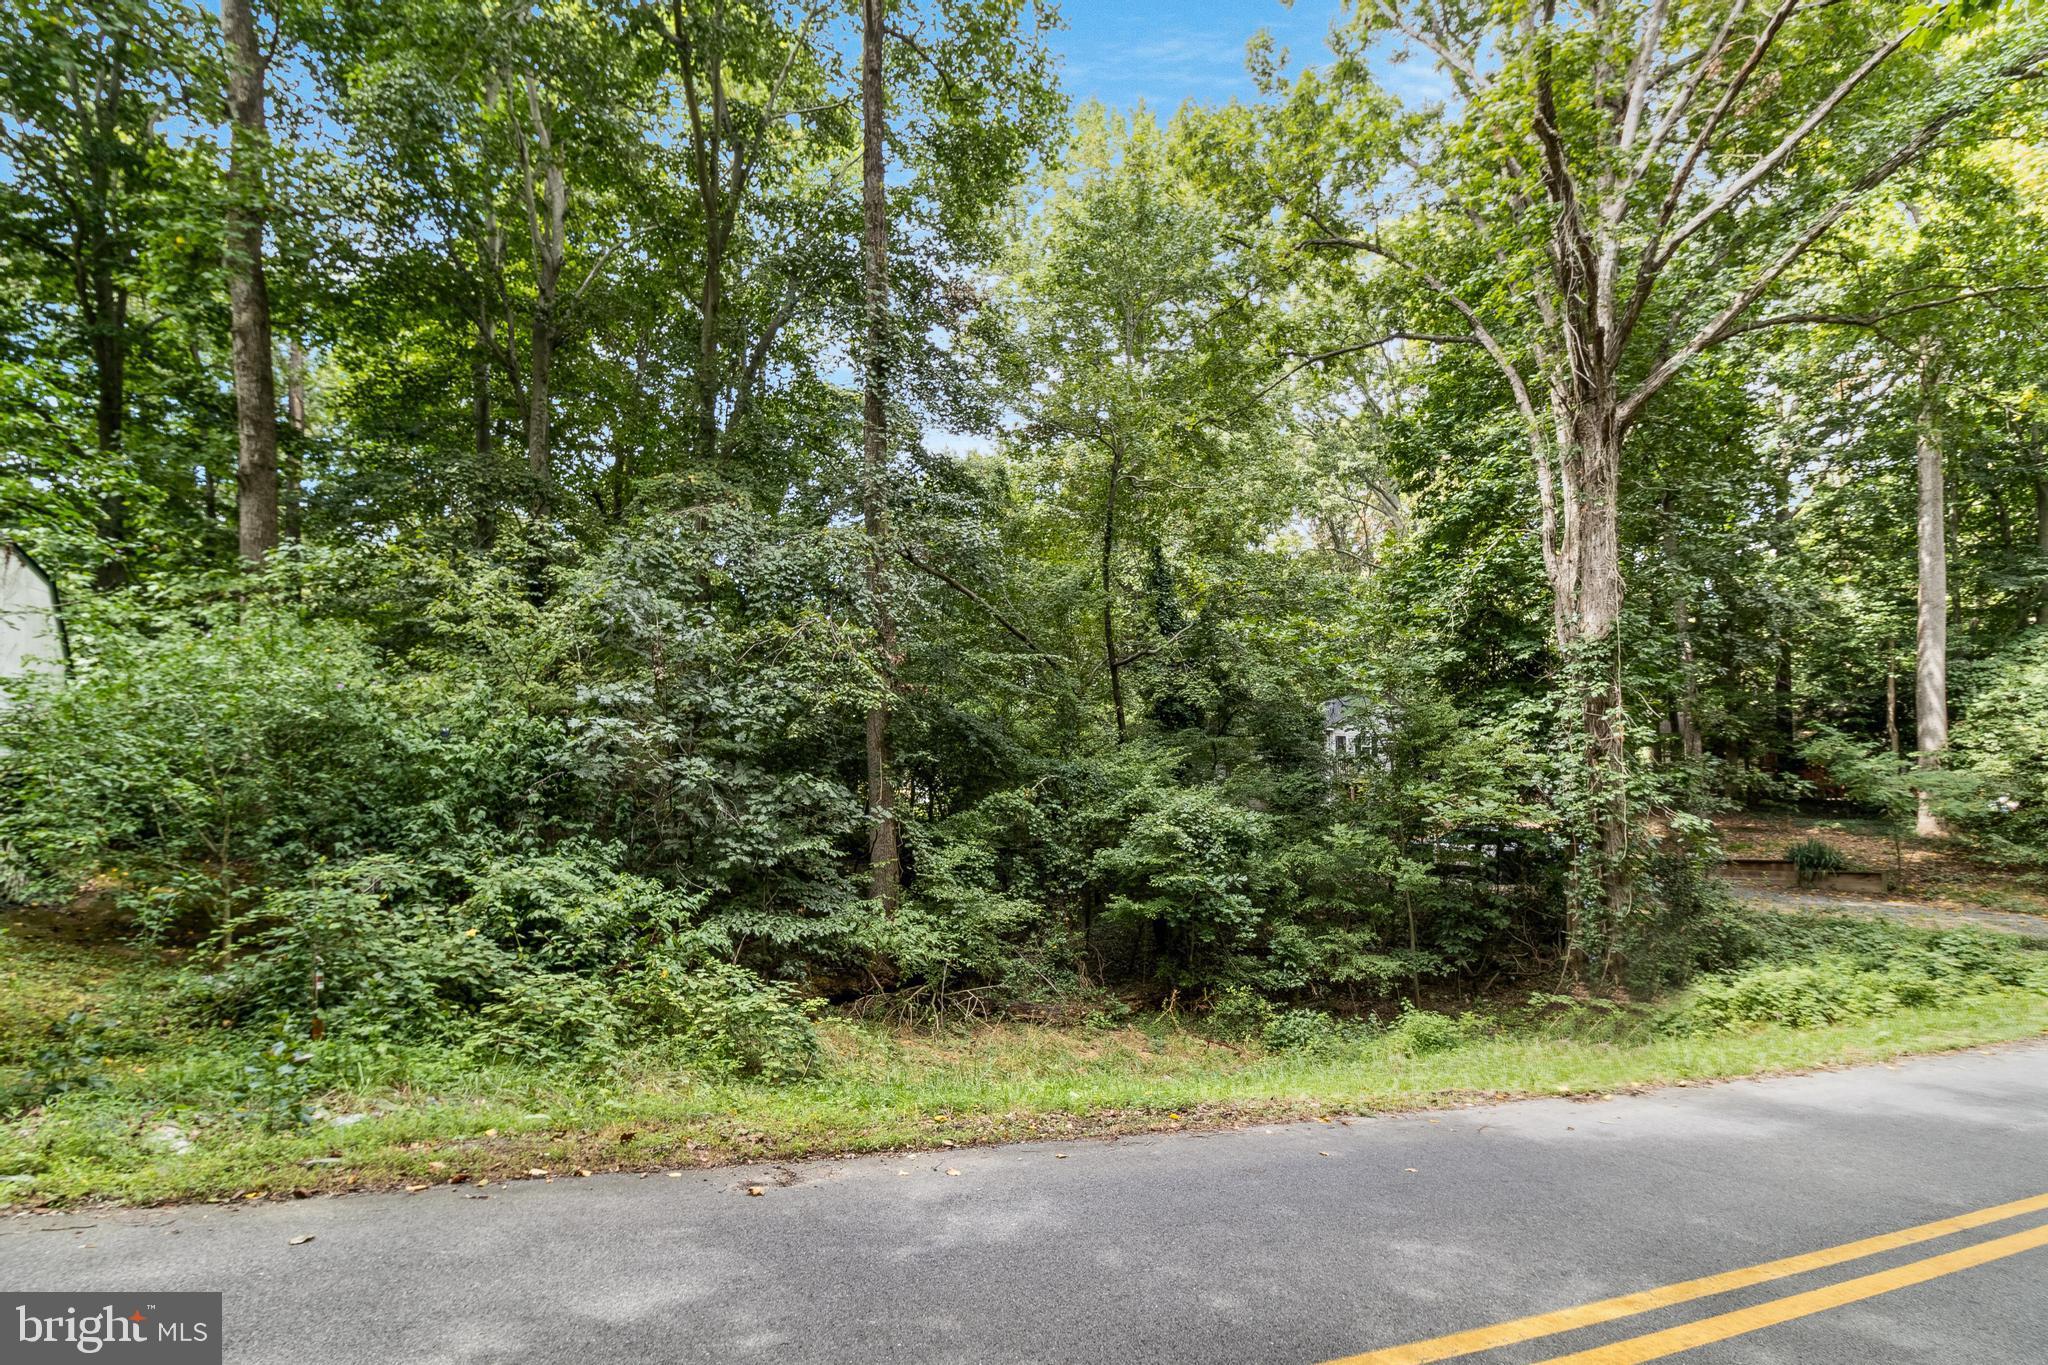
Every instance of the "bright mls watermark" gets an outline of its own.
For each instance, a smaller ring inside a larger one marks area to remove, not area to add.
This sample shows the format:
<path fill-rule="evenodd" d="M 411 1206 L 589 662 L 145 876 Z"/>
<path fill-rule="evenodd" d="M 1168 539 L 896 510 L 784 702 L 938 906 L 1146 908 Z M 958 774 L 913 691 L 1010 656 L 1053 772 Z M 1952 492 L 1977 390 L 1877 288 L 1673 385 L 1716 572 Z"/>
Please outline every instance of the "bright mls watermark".
<path fill-rule="evenodd" d="M 150 1362 L 154 1365 L 219 1365 L 222 1360 L 222 1296 L 219 1292 L 131 1293 L 0 1293 L 0 1347 L 0 1358 L 10 1365 L 75 1360 L 82 1356 L 108 1362 Z"/>

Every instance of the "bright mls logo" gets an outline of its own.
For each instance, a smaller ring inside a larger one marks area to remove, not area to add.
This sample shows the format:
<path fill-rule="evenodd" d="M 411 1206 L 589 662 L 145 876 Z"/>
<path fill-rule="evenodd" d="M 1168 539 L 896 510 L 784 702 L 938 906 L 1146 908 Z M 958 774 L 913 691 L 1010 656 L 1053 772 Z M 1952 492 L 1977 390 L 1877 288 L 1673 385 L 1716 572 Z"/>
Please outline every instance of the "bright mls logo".
<path fill-rule="evenodd" d="M 28 1365 L 86 1357 L 115 1362 L 148 1361 L 155 1365 L 219 1365 L 222 1359 L 222 1294 L 184 1292 L 151 1294 L 0 1293 L 0 1342 L 12 1341 L 13 1349 L 2 1354 L 7 1362 Z"/>

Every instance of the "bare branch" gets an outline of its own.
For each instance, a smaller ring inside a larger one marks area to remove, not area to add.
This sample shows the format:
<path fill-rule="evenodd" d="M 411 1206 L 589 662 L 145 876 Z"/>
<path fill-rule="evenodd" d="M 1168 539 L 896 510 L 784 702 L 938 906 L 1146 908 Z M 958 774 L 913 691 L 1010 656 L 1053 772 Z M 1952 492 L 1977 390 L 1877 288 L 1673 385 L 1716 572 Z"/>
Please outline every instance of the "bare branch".
<path fill-rule="evenodd" d="M 984 597 L 940 568 L 918 557 L 906 546 L 898 546 L 899 555 L 912 566 L 938 579 L 980 607 L 1003 629 L 1027 648 L 1038 654 L 1046 653 L 1038 644 Z"/>
<path fill-rule="evenodd" d="M 1373 339 L 1332 348 L 1304 357 L 1273 381 L 1253 394 L 1254 400 L 1264 397 L 1287 382 L 1302 370 L 1335 359 L 1382 346 L 1394 341 L 1405 340 L 1447 344 L 1469 343 L 1478 344 L 1477 336 L 1467 334 L 1439 334 L 1395 331 Z"/>
<path fill-rule="evenodd" d="M 1684 242 L 1708 222 L 1745 197 L 1756 184 L 1780 166 L 1804 141 L 1865 79 L 1927 25 L 1924 20 L 1884 44 L 1838 84 L 1779 144 L 1718 193 L 1715 198 L 1671 233 L 1659 256 L 1645 259 L 1651 269 L 1669 261 Z"/>
<path fill-rule="evenodd" d="M 2006 293 L 2048 291 L 2048 284 L 2012 284 L 1965 291 L 1945 297 L 1917 302 L 1886 310 L 1868 313 L 1825 311 L 1790 313 L 1763 318 L 1729 329 L 1723 333 L 1723 340 L 1773 327 L 1789 325 L 1815 325 L 1850 326 L 1875 330 L 1887 321 L 1905 315 Z"/>

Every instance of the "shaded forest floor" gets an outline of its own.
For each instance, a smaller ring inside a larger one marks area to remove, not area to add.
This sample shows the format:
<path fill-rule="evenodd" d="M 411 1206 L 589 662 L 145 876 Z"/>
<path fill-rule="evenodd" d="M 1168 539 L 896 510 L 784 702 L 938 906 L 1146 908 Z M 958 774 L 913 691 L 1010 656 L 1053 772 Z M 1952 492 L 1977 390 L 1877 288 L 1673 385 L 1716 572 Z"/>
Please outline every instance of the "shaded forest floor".
<path fill-rule="evenodd" d="M 1726 854 L 1737 857 L 1782 857 L 1791 844 L 1815 838 L 1841 849 L 1856 870 L 1898 870 L 1902 876 L 1895 891 L 1871 899 L 1900 899 L 1958 908 L 1976 907 L 2035 915 L 2048 915 L 2048 874 L 2004 868 L 1972 857 L 1949 840 L 1924 840 L 1908 834 L 1895 844 L 1886 824 L 1877 820 L 1828 817 L 1793 811 L 1727 813 L 1714 819 Z M 1858 892 L 1829 892 L 1843 900 L 1858 899 Z"/>
<path fill-rule="evenodd" d="M 1421 1016 L 1428 1028 L 1360 1026 L 1315 1048 L 1284 1052 L 1206 1037 L 1199 1020 L 1176 1014 L 1102 1015 L 1068 1028 L 1002 1021 L 933 1030 L 827 1017 L 819 1026 L 827 1060 L 814 1078 L 780 1086 L 705 1079 L 654 1051 L 626 1052 L 583 1067 L 540 1067 L 475 1055 L 459 1045 L 329 1036 L 322 1042 L 308 1123 L 268 1124 L 257 1059 L 266 1039 L 202 1025 L 180 1010 L 173 969 L 122 943 L 63 936 L 20 916 L 0 931 L 0 1083 L 40 1080 L 41 1093 L 0 1121 L 0 1206 L 30 1209 L 104 1200 L 136 1203 L 302 1197 L 329 1191 L 464 1184 L 481 1194 L 505 1179 L 572 1179 L 597 1171 L 678 1172 L 685 1169 L 864 1152 L 917 1151 L 1030 1138 L 1082 1138 L 1442 1107 L 1528 1095 L 1592 1095 L 1869 1061 L 2048 1034 L 2048 989 L 1999 989 L 1822 1025 L 1670 1030 L 1654 1008 L 1538 995 L 1479 1016 Z M 1848 926 L 1825 933 L 1896 935 L 1896 944 L 1925 949 L 1939 937 L 1892 926 Z M 65 1023 L 82 1014 L 91 1032 Z"/>

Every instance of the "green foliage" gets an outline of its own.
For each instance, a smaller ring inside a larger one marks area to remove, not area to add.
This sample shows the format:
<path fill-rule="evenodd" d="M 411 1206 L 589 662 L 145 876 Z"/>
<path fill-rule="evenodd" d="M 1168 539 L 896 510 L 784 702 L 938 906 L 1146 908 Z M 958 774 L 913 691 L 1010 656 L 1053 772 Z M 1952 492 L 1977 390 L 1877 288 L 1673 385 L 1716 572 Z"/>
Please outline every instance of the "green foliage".
<path fill-rule="evenodd" d="M 238 1095 L 245 1112 L 267 1132 L 285 1132 L 305 1126 L 310 1120 L 311 1100 L 319 1088 L 315 1068 L 317 1058 L 312 1049 L 286 1020 L 279 1022 L 270 1041 L 259 1046 L 254 1058 L 244 1064 Z"/>
<path fill-rule="evenodd" d="M 2048 659 L 2048 629 L 2035 628 L 1974 670 L 1972 698 L 1954 733 L 1952 761 L 1964 786 L 1946 808 L 1964 834 L 1995 856 L 2030 865 L 2048 864 Z"/>
<path fill-rule="evenodd" d="M 1321 1011 L 1308 1009 L 1291 1009 L 1277 1014 L 1265 1024 L 1259 1035 L 1260 1041 L 1268 1052 L 1316 1057 L 1330 1055 L 1338 1051 L 1346 1040 L 1346 1033 L 1331 1016 Z"/>
<path fill-rule="evenodd" d="M 1849 863 L 1847 856 L 1834 846 L 1821 839 L 1808 839 L 1791 844 L 1785 851 L 1785 857 L 1792 863 L 1801 884 L 1811 884 L 1831 874 L 1847 870 Z"/>
<path fill-rule="evenodd" d="M 222 604 L 91 625 L 91 655 L 69 684 L 23 695 L 12 713 L 14 740 L 0 756 L 8 781 L 4 821 L 7 841 L 56 888 L 103 875 L 149 931 L 228 930 L 270 884 L 302 875 L 321 863 L 385 849 L 459 844 L 493 816 L 517 813 L 516 785 L 530 770 L 538 732 L 507 713 L 488 687 L 456 676 L 408 677 L 382 662 L 359 628 L 264 604 Z M 494 731 L 521 731 L 509 746 Z"/>
<path fill-rule="evenodd" d="M 0 1115 L 10 1115 L 45 1103 L 56 1096 L 82 1089 L 99 1089 L 108 1082 L 103 1065 L 109 1061 L 107 1043 L 108 1024 L 88 1010 L 73 1010 L 61 1019 L 50 1022 L 22 1071 L 0 1090 Z"/>
<path fill-rule="evenodd" d="M 742 966 L 710 960 L 692 968 L 657 966 L 624 991 L 626 1002 L 643 1025 L 665 1033 L 693 1068 L 713 1076 L 786 1083 L 811 1074 L 822 1062 L 822 1052 L 813 1024 L 818 1005 L 787 983 L 766 982 Z"/>
<path fill-rule="evenodd" d="M 1401 1051 L 1416 1057 L 1452 1050 L 1471 1040 L 1477 1032 L 1477 1022 L 1469 1016 L 1455 1018 L 1404 1003 L 1401 1015 L 1388 1030 L 1388 1036 Z"/>
<path fill-rule="evenodd" d="M 1648 995 L 1745 964 L 1760 942 L 1714 886 L 1711 809 L 1817 796 L 1905 821 L 1924 791 L 1982 852 L 2048 862 L 2048 561 L 2024 523 L 2041 507 L 2040 351 L 2041 189 L 2037 16 L 1950 4 L 1908 45 L 1872 6 L 1797 5 L 1741 63 L 1701 56 L 1725 14 L 1705 8 L 1351 5 L 1330 32 L 1331 61 L 1294 69 L 1254 46 L 1258 101 L 1177 114 L 1066 107 L 1053 82 L 1049 9 L 1002 0 L 907 0 L 888 47 L 889 326 L 878 350 L 866 335 L 854 67 L 839 31 L 764 2 L 484 12 L 439 0 L 279 12 L 261 208 L 286 401 L 279 549 L 246 566 L 219 231 L 229 196 L 212 130 L 187 126 L 222 78 L 206 13 L 127 0 L 54 0 L 1 24 L 0 506 L 63 582 L 73 675 L 0 697 L 0 895 L 111 909 L 181 964 L 172 998 L 188 1018 L 242 1037 L 322 1023 L 319 1066 L 266 1051 L 249 1106 L 286 1128 L 327 1059 L 416 1045 L 477 1065 L 579 1070 L 657 1046 L 709 1076 L 789 1080 L 820 1065 L 810 1014 L 826 999 L 927 1019 L 1207 1004 L 1214 1033 L 1267 1051 L 1325 1055 L 1369 1009 L 1569 972 Z M 1908 769 L 1881 734 L 1911 727 L 1915 452 L 1926 440 L 1949 469 L 1957 728 L 1948 771 Z M 1458 96 L 1407 109 L 1383 65 L 1427 30 Z M 1821 1018 L 1838 948 L 1810 947 L 1757 989 Z M 866 863 L 882 803 L 869 760 L 885 765 L 902 845 L 902 899 L 884 905 Z M 1471 1027 L 1411 1009 L 1393 1033 L 1411 1055 L 1447 1049 Z M 849 357 L 873 359 L 887 435 L 872 463 Z M 1776 324 L 1815 315 L 1886 323 L 1795 334 Z M 39 1094 L 79 1070 L 58 1037 Z M 1901 162 L 1917 119 L 1952 132 Z M 1619 94 L 1631 71 L 1692 74 Z"/>
<path fill-rule="evenodd" d="M 1737 1029 L 1767 1024 L 1812 1027 L 1892 1014 L 1902 1009 L 1941 1006 L 2010 989 L 2048 995 L 2048 958 L 2005 937 L 1967 931 L 1936 933 L 1905 931 L 1879 923 L 1851 921 L 1797 921 L 1778 924 L 1758 920 L 1750 965 L 1698 979 L 1664 1020 L 1675 1030 Z"/>
<path fill-rule="evenodd" d="M 1258 883 L 1262 819 L 1211 790 L 1198 788 L 1160 793 L 1159 804 L 1136 814 L 1118 841 L 1095 852 L 1090 868 L 1109 891 L 1108 916 L 1148 934 L 1163 934 L 1176 946 L 1171 958 L 1161 964 L 1161 972 L 1176 984 L 1198 984 L 1221 956 L 1250 943 L 1264 916 L 1254 894 Z"/>
<path fill-rule="evenodd" d="M 1248 987 L 1241 985 L 1230 985 L 1216 992 L 1212 999 L 1206 1019 L 1206 1027 L 1215 1036 L 1228 1042 L 1244 1042 L 1263 1038 L 1268 1027 L 1275 1022 L 1277 1013 L 1270 1001 Z"/>

